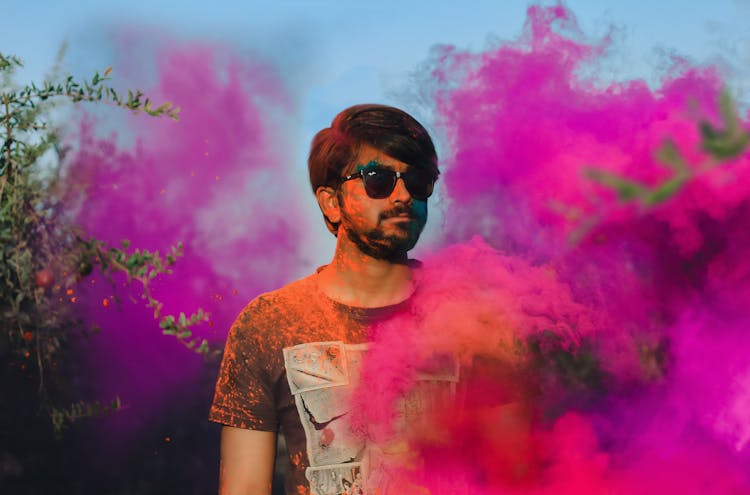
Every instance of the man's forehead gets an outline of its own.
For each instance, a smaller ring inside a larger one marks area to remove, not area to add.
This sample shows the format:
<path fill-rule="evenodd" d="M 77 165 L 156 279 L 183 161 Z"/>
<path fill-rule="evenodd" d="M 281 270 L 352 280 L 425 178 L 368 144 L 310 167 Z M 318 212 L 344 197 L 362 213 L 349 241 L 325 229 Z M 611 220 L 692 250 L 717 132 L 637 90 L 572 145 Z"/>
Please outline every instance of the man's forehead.
<path fill-rule="evenodd" d="M 359 147 L 356 157 L 343 171 L 343 175 L 355 174 L 366 168 L 373 168 L 380 167 L 389 169 L 400 172 L 404 172 L 409 168 L 409 164 L 403 162 L 368 144 L 364 144 Z M 375 162 L 377 165 L 371 165 L 371 162 Z"/>
<path fill-rule="evenodd" d="M 371 160 L 376 160 L 384 163 L 388 163 L 392 162 L 401 163 L 399 160 L 389 155 L 383 150 L 369 144 L 362 143 L 358 150 L 357 156 L 360 161 L 367 162 Z"/>

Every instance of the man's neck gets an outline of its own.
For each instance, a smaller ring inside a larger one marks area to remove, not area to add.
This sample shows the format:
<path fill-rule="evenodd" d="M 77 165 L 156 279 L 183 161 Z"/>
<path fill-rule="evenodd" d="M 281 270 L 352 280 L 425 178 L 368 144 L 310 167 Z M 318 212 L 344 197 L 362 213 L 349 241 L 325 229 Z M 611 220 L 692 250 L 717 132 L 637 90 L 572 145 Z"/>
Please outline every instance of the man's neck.
<path fill-rule="evenodd" d="M 368 307 L 381 307 L 399 303 L 407 299 L 414 290 L 412 271 L 404 254 L 403 260 L 386 260 L 373 258 L 364 254 L 352 244 L 339 241 L 332 262 L 317 274 L 319 286 L 324 293 L 332 299 L 351 306 Z"/>

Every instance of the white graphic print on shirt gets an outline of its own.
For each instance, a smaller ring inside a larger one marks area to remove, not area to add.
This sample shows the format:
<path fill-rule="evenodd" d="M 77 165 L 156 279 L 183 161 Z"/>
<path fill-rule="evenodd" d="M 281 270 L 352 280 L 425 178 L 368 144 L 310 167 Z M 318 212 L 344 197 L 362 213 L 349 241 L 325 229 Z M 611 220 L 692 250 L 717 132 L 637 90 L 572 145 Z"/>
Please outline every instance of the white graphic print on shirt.
<path fill-rule="evenodd" d="M 368 493 L 367 484 L 377 486 L 380 493 L 387 493 L 388 475 L 382 449 L 369 449 L 364 434 L 352 432 L 348 419 L 352 393 L 359 380 L 362 360 L 369 344 L 347 344 L 337 341 L 301 344 L 283 349 L 287 378 L 306 436 L 307 452 L 310 465 L 305 472 L 313 495 L 364 495 Z M 396 426 L 406 428 L 411 421 L 454 396 L 459 373 L 457 361 L 449 356 L 438 356 L 419 370 L 417 383 L 401 401 Z"/>

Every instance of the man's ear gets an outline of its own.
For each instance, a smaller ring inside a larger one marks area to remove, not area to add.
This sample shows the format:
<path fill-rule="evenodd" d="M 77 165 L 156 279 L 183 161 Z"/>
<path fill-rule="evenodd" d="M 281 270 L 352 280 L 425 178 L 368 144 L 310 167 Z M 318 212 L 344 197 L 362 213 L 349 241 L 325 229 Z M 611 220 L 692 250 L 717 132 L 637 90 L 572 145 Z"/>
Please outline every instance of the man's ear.
<path fill-rule="evenodd" d="M 337 192 L 334 188 L 327 186 L 322 186 L 317 188 L 315 195 L 319 206 L 326 220 L 326 223 L 330 231 L 335 234 L 336 232 L 336 228 L 341 220 L 340 204 L 339 203 Z"/>

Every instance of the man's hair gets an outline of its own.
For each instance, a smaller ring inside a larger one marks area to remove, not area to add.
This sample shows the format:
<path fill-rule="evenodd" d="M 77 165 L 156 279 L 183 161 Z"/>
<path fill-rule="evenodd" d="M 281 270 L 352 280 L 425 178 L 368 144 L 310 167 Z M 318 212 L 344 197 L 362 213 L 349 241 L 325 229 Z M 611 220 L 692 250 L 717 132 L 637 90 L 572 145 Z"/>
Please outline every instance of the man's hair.
<path fill-rule="evenodd" d="M 338 188 L 342 176 L 351 169 L 363 145 L 368 145 L 410 166 L 432 171 L 435 181 L 439 175 L 436 152 L 431 138 L 423 126 L 409 114 L 397 108 L 378 104 L 363 104 L 350 107 L 337 114 L 330 126 L 318 132 L 312 142 L 308 162 L 310 181 L 314 193 L 321 186 Z M 335 236 L 339 225 L 331 224 L 326 217 L 326 225 Z"/>

